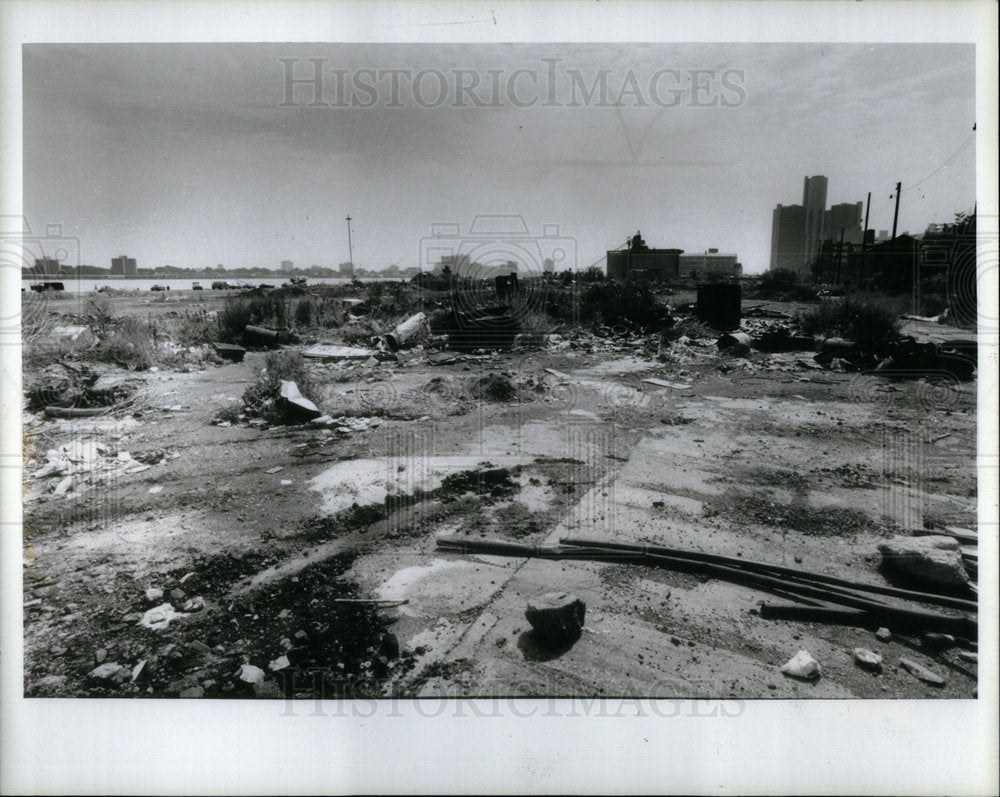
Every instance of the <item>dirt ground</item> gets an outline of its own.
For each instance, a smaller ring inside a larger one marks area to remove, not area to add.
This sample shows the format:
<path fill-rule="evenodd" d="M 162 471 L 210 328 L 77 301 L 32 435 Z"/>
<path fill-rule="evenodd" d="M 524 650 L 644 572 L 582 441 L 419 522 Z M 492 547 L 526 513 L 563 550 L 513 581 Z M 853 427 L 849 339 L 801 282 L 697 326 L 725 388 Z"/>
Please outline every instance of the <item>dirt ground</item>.
<path fill-rule="evenodd" d="M 731 583 L 642 566 L 453 554 L 436 550 L 435 538 L 442 535 L 542 544 L 573 537 L 666 545 L 788 565 L 872 583 L 886 583 L 877 544 L 896 533 L 952 526 L 976 529 L 976 383 L 897 379 L 806 368 L 799 355 L 728 356 L 694 340 L 661 360 L 639 346 L 584 343 L 460 358 L 453 363 L 317 363 L 309 367 L 324 393 L 319 409 L 345 419 L 339 427 L 311 424 L 266 428 L 213 422 L 253 382 L 266 354 L 251 351 L 242 363 L 136 373 L 142 401 L 121 417 L 58 419 L 25 413 L 24 688 L 27 696 L 240 697 L 498 695 L 784 698 L 968 698 L 976 695 L 977 666 L 960 646 L 938 651 L 919 638 L 896 632 L 885 642 L 868 629 L 761 618 L 757 603 L 776 597 Z M 523 614 L 528 597 L 554 589 L 575 593 L 587 604 L 584 634 L 573 644 L 557 651 L 539 644 Z M 60 495 L 57 477 L 34 478 L 48 450 L 82 445 L 102 466 L 83 473 Z M 811 684 L 782 676 L 778 667 L 804 648 L 822 665 L 823 676 Z M 518 389 L 512 400 L 467 399 L 472 381 L 501 374 Z M 220 299 L 208 293 L 143 304 L 149 297 L 130 297 L 131 311 L 158 313 Z M 921 663 L 947 680 L 943 687 L 928 686 L 900 667 L 900 657 Z M 180 615 L 156 630 L 139 624 L 148 610 L 168 602 Z M 854 647 L 873 649 L 886 659 L 879 675 L 854 665 Z M 683 388 L 643 383 L 652 376 Z"/>

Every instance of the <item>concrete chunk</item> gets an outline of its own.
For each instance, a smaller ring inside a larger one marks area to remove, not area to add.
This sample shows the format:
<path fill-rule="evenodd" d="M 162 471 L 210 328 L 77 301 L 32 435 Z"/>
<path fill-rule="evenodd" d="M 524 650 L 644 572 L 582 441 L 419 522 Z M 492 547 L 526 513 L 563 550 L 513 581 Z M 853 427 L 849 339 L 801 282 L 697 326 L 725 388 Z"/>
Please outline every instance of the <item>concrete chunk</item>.
<path fill-rule="evenodd" d="M 583 628 L 586 608 L 584 602 L 575 595 L 563 592 L 549 592 L 532 598 L 528 601 L 525 616 L 538 636 L 550 645 L 561 645 L 570 643 L 578 638 Z"/>
<path fill-rule="evenodd" d="M 879 545 L 879 550 L 887 566 L 898 572 L 924 582 L 946 586 L 961 586 L 967 584 L 969 579 L 962 560 L 959 542 L 952 537 L 940 536 L 926 536 L 922 537 L 896 537 L 888 542 Z"/>

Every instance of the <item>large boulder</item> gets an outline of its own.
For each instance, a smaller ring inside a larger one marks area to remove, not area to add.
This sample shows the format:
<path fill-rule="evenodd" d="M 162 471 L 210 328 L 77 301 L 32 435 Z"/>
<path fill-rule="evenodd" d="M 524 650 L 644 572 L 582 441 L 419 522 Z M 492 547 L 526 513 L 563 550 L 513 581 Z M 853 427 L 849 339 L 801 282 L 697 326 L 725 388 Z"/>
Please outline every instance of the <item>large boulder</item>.
<path fill-rule="evenodd" d="M 547 644 L 557 646 L 569 644 L 579 637 L 584 624 L 585 612 L 585 604 L 580 598 L 565 592 L 549 592 L 532 598 L 528 601 L 525 616 L 537 635 Z"/>
<path fill-rule="evenodd" d="M 954 538 L 945 536 L 925 536 L 921 537 L 896 537 L 885 543 L 879 545 L 879 550 L 887 566 L 897 572 L 926 583 L 944 586 L 961 586 L 968 583 L 969 578 L 964 566 L 959 543 Z"/>

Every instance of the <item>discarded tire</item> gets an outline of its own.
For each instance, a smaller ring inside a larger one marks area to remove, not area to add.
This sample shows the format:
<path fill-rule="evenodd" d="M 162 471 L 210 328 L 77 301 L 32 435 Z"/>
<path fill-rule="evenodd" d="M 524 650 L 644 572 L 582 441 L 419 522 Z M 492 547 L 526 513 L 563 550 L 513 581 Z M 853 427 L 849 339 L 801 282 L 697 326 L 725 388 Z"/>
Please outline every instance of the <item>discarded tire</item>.
<path fill-rule="evenodd" d="M 580 636 L 584 623 L 586 606 L 583 601 L 575 595 L 563 592 L 550 592 L 532 598 L 528 601 L 525 616 L 540 639 L 546 643 L 553 646 L 564 645 L 574 641 Z"/>

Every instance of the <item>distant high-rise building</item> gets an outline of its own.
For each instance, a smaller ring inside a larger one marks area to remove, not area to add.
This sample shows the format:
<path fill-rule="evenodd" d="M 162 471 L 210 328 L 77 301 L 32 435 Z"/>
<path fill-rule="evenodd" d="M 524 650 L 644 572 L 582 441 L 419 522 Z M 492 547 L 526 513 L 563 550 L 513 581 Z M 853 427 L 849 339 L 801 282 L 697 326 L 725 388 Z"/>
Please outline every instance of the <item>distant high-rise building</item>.
<path fill-rule="evenodd" d="M 289 260 L 282 260 L 280 265 L 283 272 L 288 272 L 294 270 L 294 265 L 293 261 Z"/>
<path fill-rule="evenodd" d="M 543 272 L 547 274 L 554 273 L 555 268 L 555 264 L 553 258 L 545 258 L 543 264 Z"/>
<path fill-rule="evenodd" d="M 824 237 L 823 225 L 826 207 L 826 201 L 828 182 L 826 176 L 818 175 L 811 177 L 806 177 L 804 181 L 802 205 L 805 209 L 805 231 L 804 264 L 807 267 L 818 254 Z"/>
<path fill-rule="evenodd" d="M 351 262 L 341 262 L 339 265 L 339 274 L 348 276 L 353 275 L 354 269 L 354 264 Z"/>
<path fill-rule="evenodd" d="M 862 220 L 863 212 L 863 202 L 843 203 L 831 206 L 824 214 L 824 239 L 839 242 L 842 229 L 844 232 L 843 243 L 861 244 L 863 240 Z"/>
<path fill-rule="evenodd" d="M 806 208 L 801 205 L 779 205 L 773 210 L 772 225 L 771 260 L 770 270 L 785 269 L 798 273 L 805 273 L 806 249 Z"/>
<path fill-rule="evenodd" d="M 53 274 L 54 275 L 59 273 L 60 263 L 59 259 L 46 256 L 40 258 L 36 258 L 34 265 L 34 272 L 41 275 Z"/>
<path fill-rule="evenodd" d="M 135 276 L 137 272 L 136 260 L 123 255 L 111 259 L 111 275 Z"/>

